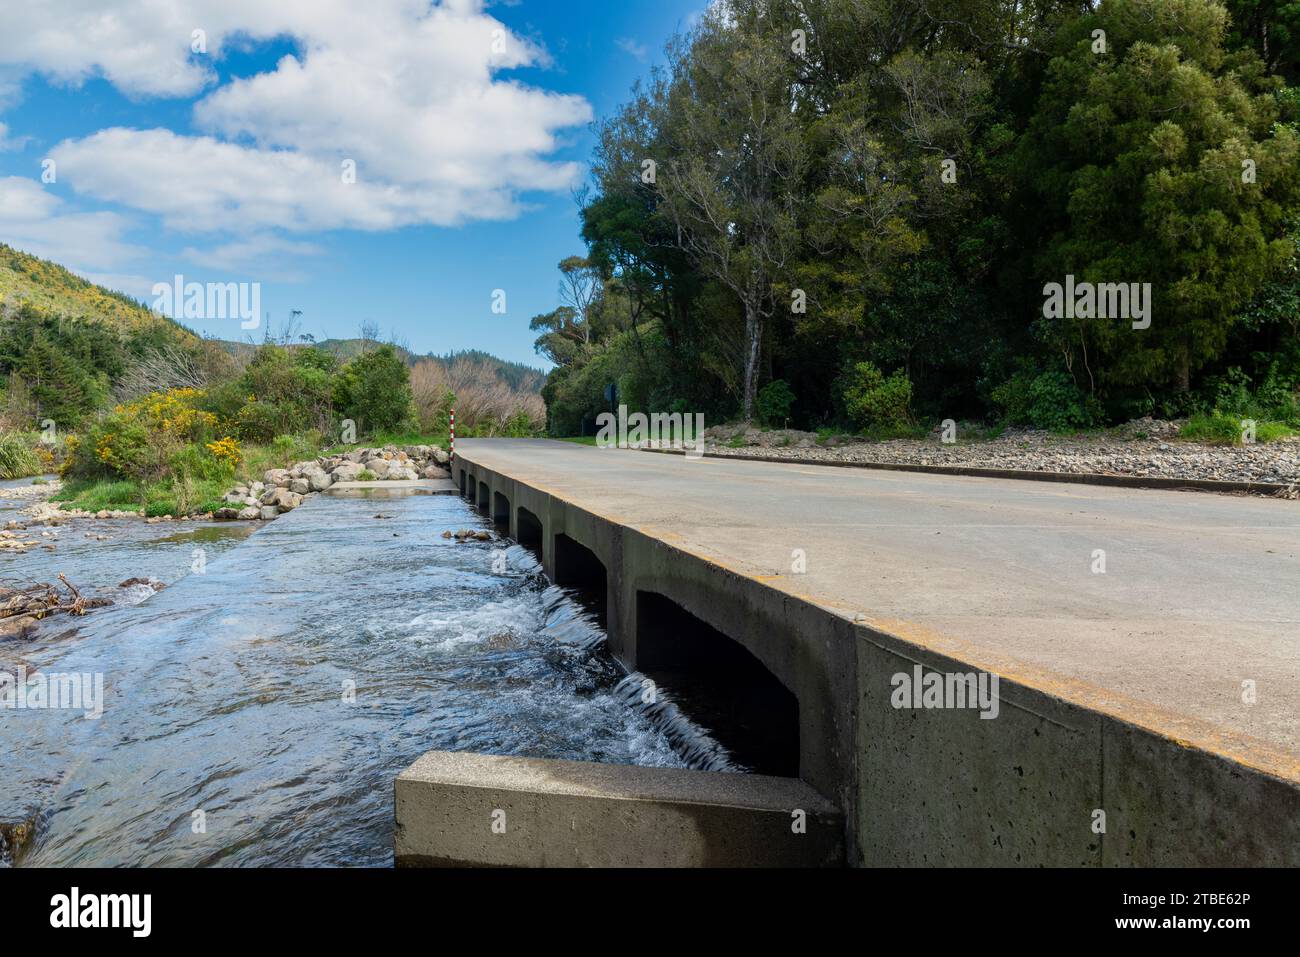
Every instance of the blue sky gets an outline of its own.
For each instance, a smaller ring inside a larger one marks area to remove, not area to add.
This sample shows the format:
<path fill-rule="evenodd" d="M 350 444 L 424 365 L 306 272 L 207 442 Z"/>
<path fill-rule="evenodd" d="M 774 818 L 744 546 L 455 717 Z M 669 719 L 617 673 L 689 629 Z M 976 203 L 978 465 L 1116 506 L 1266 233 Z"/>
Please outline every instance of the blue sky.
<path fill-rule="evenodd" d="M 319 338 L 352 336 L 366 320 L 422 353 L 477 348 L 539 366 L 527 320 L 556 306 L 559 259 L 582 250 L 571 186 L 584 179 L 592 145 L 588 122 L 612 112 L 661 56 L 664 42 L 698 15 L 705 0 L 521 2 L 484 5 L 476 0 L 374 0 L 362 5 L 349 0 L 174 0 L 165 15 L 143 0 L 48 0 L 37 9 L 9 14 L 0 44 L 0 239 L 148 301 L 156 282 L 257 282 L 273 328 L 301 309 L 303 330 Z M 244 339 L 235 319 L 191 321 L 204 333 Z M 492 295 L 498 288 L 506 293 L 506 315 L 492 313 Z M 345 183 L 339 169 L 355 162 L 357 183 Z M 54 182 L 41 182 L 46 160 L 53 160 Z"/>

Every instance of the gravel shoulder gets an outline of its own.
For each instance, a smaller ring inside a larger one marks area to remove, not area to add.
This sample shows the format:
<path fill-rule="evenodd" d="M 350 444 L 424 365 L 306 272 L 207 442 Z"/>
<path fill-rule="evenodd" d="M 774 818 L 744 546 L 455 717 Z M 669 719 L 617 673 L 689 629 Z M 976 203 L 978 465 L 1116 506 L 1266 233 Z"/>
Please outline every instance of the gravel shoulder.
<path fill-rule="evenodd" d="M 1300 440 L 1241 446 L 1217 446 L 1156 437 L 1140 437 L 1115 434 L 1068 437 L 1029 431 L 1009 432 L 990 440 L 944 444 L 938 437 L 877 441 L 843 436 L 820 445 L 815 434 L 786 430 L 774 432 L 748 431 L 742 440 L 750 444 L 732 448 L 737 429 L 722 427 L 706 432 L 706 454 L 722 457 L 759 457 L 816 462 L 940 466 L 1195 480 L 1269 483 L 1300 486 Z"/>

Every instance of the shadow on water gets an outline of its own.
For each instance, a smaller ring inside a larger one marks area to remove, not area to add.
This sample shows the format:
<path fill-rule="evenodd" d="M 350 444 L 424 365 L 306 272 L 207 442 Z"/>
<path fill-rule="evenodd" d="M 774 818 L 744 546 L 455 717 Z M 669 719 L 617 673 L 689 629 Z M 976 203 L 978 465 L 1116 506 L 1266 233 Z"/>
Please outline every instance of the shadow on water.
<path fill-rule="evenodd" d="M 725 753 L 686 717 L 642 700 L 602 648 L 603 635 L 580 606 L 545 580 L 535 557 L 503 540 L 458 542 L 440 537 L 445 529 L 490 527 L 456 496 L 408 495 L 384 500 L 319 496 L 241 541 L 224 526 L 182 527 L 159 539 L 158 527 L 132 522 L 64 524 L 56 552 L 29 553 L 31 577 L 65 571 L 76 581 L 101 583 L 110 592 L 127 575 L 155 575 L 170 586 L 135 605 L 111 606 L 26 643 L 0 642 L 0 671 L 103 675 L 104 713 L 96 720 L 69 709 L 0 709 L 0 821 L 36 820 L 36 836 L 18 863 L 33 865 L 390 865 L 392 841 L 392 781 L 419 755 L 432 748 L 661 766 L 731 768 Z M 206 557 L 200 573 L 191 562 L 196 548 Z"/>

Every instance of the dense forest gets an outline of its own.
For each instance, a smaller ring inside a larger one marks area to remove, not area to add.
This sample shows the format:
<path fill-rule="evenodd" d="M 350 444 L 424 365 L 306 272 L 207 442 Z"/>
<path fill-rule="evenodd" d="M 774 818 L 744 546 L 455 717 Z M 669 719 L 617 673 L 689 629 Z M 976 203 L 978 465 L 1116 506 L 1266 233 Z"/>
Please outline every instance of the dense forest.
<path fill-rule="evenodd" d="M 1300 4 L 1284 0 L 793 0 L 720 0 L 691 32 L 668 45 L 667 60 L 598 131 L 591 188 L 580 197 L 583 254 L 562 261 L 560 306 L 534 319 L 538 350 L 557 364 L 544 390 L 552 434 L 575 434 L 616 398 L 643 411 L 703 411 L 708 417 L 884 433 L 912 432 L 944 417 L 1065 430 L 1098 427 L 1140 416 L 1243 415 L 1300 426 Z M 1097 297 L 1050 307 L 1052 285 L 1149 294 L 1147 318 L 1100 309 Z"/>

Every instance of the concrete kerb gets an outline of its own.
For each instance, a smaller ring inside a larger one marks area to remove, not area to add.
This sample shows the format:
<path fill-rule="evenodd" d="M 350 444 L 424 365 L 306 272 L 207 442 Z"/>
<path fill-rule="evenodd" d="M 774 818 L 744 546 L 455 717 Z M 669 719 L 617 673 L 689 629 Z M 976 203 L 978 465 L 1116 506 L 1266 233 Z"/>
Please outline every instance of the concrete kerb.
<path fill-rule="evenodd" d="M 1274 497 L 1300 498 L 1300 484 L 1293 484 L 1117 475 L 1102 473 L 1077 473 L 904 463 L 859 462 L 773 456 L 716 454 L 710 457 L 732 461 L 750 461 L 792 465 L 912 472 L 958 476 L 1135 488 L 1209 492 L 1223 494 L 1249 494 Z M 641 448 L 637 451 L 683 455 L 684 451 L 672 449 Z"/>

